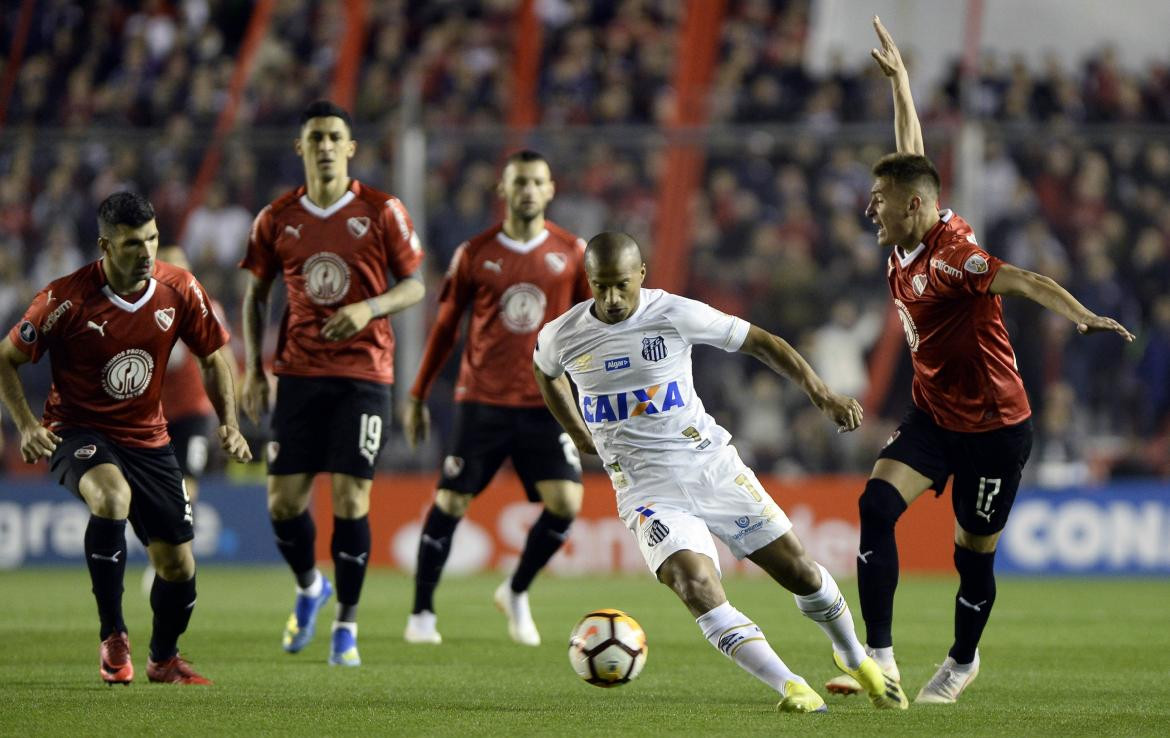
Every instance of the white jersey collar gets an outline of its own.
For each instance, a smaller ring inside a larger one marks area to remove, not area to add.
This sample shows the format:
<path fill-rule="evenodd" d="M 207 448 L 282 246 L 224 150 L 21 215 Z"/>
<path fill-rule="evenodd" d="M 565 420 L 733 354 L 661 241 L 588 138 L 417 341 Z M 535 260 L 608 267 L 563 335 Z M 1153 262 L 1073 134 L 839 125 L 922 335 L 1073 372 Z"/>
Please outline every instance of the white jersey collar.
<path fill-rule="evenodd" d="M 522 242 L 508 237 L 501 228 L 496 237 L 501 244 L 510 250 L 520 253 L 528 253 L 535 249 L 546 241 L 550 234 L 547 229 L 543 229 L 538 235 L 527 241 Z"/>
<path fill-rule="evenodd" d="M 132 313 L 136 312 L 143 306 L 150 301 L 155 291 L 157 283 L 152 276 L 144 293 L 132 304 L 114 292 L 108 284 L 102 285 L 102 291 L 113 304 L 123 310 Z"/>
<path fill-rule="evenodd" d="M 320 219 L 326 219 L 340 210 L 349 204 L 357 197 L 351 188 L 345 192 L 340 198 L 327 208 L 322 208 L 315 204 L 308 198 L 307 193 L 301 196 L 299 200 L 300 204 L 306 211 Z"/>

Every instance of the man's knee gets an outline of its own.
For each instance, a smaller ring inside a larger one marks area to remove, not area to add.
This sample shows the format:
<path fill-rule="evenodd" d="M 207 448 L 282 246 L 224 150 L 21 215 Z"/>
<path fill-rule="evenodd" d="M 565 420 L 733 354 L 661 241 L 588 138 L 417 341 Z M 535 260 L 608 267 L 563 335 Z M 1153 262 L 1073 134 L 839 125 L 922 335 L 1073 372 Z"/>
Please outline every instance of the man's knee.
<path fill-rule="evenodd" d="M 579 483 L 564 481 L 543 481 L 537 483 L 537 490 L 540 495 L 545 508 L 551 514 L 564 519 L 573 519 L 579 514 L 583 500 L 583 486 Z"/>
<path fill-rule="evenodd" d="M 872 478 L 867 481 L 865 489 L 859 500 L 859 511 L 862 525 L 868 527 L 893 528 L 898 519 L 907 507 L 905 500 L 895 487 L 887 481 L 880 479 Z"/>
<path fill-rule="evenodd" d="M 435 504 L 438 509 L 449 516 L 461 518 L 466 514 L 474 497 L 472 494 L 462 493 L 447 489 L 439 489 L 436 493 Z"/>
<path fill-rule="evenodd" d="M 267 491 L 267 500 L 269 515 L 274 520 L 287 520 L 297 517 L 307 509 L 312 480 L 311 475 L 283 475 L 281 476 L 270 476 Z"/>
<path fill-rule="evenodd" d="M 112 464 L 101 464 L 87 471 L 81 478 L 78 485 L 80 494 L 93 514 L 99 517 L 117 520 L 128 517 L 131 500 L 131 490 L 120 470 Z"/>
<path fill-rule="evenodd" d="M 190 542 L 176 545 L 159 542 L 150 543 L 148 551 L 152 564 L 162 579 L 172 582 L 180 582 L 190 580 L 195 574 L 195 560 Z"/>
<path fill-rule="evenodd" d="M 675 592 L 678 597 L 694 612 L 705 612 L 719 605 L 726 599 L 717 573 L 712 565 L 708 565 L 700 559 L 703 555 L 690 552 L 680 552 L 683 556 L 676 554 L 659 568 L 658 578 Z"/>

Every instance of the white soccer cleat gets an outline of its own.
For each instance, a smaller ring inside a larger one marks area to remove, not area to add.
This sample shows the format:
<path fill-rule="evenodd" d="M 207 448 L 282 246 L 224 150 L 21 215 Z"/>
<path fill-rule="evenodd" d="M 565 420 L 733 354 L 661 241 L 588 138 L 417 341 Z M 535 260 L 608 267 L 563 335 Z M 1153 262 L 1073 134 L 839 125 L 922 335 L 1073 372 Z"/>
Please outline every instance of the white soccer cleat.
<path fill-rule="evenodd" d="M 435 613 L 430 611 L 425 611 L 415 614 L 410 614 L 404 633 L 404 639 L 407 643 L 440 645 L 442 641 L 441 635 L 437 630 L 437 617 Z"/>
<path fill-rule="evenodd" d="M 973 663 L 961 667 L 949 655 L 930 680 L 921 689 L 915 700 L 919 704 L 954 704 L 965 689 L 978 675 L 980 662 L 978 651 L 976 651 Z"/>
<path fill-rule="evenodd" d="M 832 694 L 847 695 L 861 694 L 866 691 L 857 680 L 846 674 L 842 674 L 825 682 L 825 690 Z M 884 673 L 895 681 L 901 683 L 900 672 L 895 662 L 888 665 L 882 664 L 879 660 L 878 664 Z M 873 649 L 865 647 L 866 654 L 876 659 Z"/>
<path fill-rule="evenodd" d="M 494 599 L 497 608 L 508 617 L 508 632 L 513 641 L 522 645 L 533 646 L 540 646 L 541 639 L 530 612 L 527 592 L 516 594 L 510 589 L 510 580 L 506 580 L 495 590 Z"/>

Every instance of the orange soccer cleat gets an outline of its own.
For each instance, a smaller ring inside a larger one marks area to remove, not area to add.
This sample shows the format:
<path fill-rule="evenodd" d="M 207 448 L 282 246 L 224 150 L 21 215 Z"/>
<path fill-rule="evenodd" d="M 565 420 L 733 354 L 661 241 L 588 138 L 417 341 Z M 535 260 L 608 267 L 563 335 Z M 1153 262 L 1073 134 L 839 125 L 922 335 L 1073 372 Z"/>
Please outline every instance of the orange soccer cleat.
<path fill-rule="evenodd" d="M 133 679 L 134 673 L 132 662 L 130 656 L 130 645 L 127 632 L 116 632 L 108 636 L 100 645 L 100 675 L 107 684 L 120 684 L 129 685 Z"/>
<path fill-rule="evenodd" d="M 212 681 L 195 672 L 191 666 L 177 654 L 159 663 L 148 659 L 147 675 L 150 682 L 195 685 L 211 685 Z"/>

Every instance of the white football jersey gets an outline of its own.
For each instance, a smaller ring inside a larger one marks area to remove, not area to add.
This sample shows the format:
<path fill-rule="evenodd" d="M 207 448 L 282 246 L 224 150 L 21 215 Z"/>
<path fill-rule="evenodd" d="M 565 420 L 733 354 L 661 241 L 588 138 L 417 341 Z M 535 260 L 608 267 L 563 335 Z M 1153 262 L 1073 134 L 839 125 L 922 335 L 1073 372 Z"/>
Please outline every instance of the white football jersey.
<path fill-rule="evenodd" d="M 602 322 L 592 315 L 593 299 L 576 305 L 541 329 L 533 359 L 539 369 L 551 378 L 568 371 L 579 390 L 579 408 L 604 463 L 631 469 L 647 464 L 701 463 L 701 457 L 728 444 L 731 435 L 708 415 L 693 386 L 691 351 L 693 343 L 709 344 L 730 352 L 740 349 L 751 325 L 743 319 L 723 313 L 705 304 L 655 289 L 641 289 L 639 306 L 628 319 L 613 325 Z"/>

